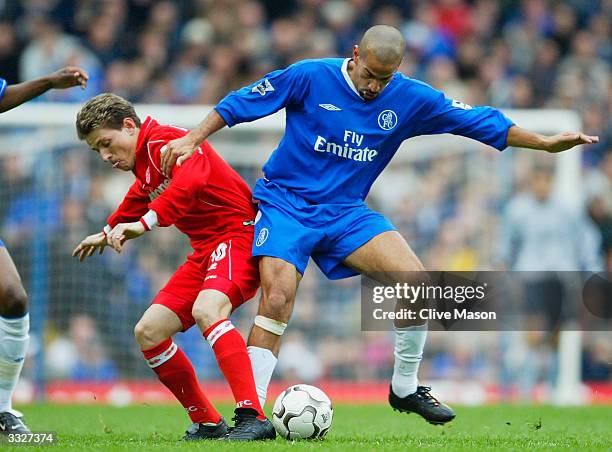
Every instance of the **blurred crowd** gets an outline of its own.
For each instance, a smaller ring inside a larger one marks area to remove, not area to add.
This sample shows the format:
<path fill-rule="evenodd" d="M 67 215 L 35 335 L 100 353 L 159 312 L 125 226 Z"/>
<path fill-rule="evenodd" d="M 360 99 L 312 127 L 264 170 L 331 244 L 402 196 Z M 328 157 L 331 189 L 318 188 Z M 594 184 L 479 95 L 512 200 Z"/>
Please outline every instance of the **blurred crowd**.
<path fill-rule="evenodd" d="M 367 26 L 384 22 L 399 28 L 409 45 L 400 70 L 445 91 L 449 97 L 474 105 L 490 105 L 501 108 L 557 108 L 577 110 L 582 119 L 584 132 L 601 137 L 599 143 L 582 150 L 582 182 L 577 189 L 581 208 L 571 208 L 553 195 L 553 158 L 535 157 L 527 151 L 506 151 L 500 156 L 489 150 L 393 165 L 374 188 L 369 204 L 390 217 L 429 269 L 456 270 L 495 269 L 544 270 L 553 262 L 556 270 L 612 271 L 612 78 L 611 0 L 524 1 L 460 0 L 178 0 L 0 1 L 0 75 L 12 83 L 38 76 L 68 64 L 82 65 L 92 75 L 87 90 L 50 91 L 41 100 L 80 102 L 102 91 L 111 91 L 138 103 L 215 104 L 229 91 L 256 80 L 265 73 L 304 58 L 347 56 Z M 189 249 L 175 230 L 157 230 L 118 256 L 111 252 L 80 265 L 69 254 L 83 236 L 99 230 L 123 193 L 126 179 L 107 170 L 82 146 L 54 146 L 46 156 L 37 155 L 38 166 L 0 144 L 0 237 L 7 243 L 32 296 L 45 298 L 47 371 L 52 378 L 105 379 L 151 376 L 131 336 L 134 323 Z M 358 379 L 387 378 L 392 372 L 392 335 L 385 333 L 359 333 L 359 283 L 355 280 L 327 282 L 312 265 L 301 283 L 293 321 L 285 339 L 277 376 L 314 381 L 321 377 Z M 524 335 L 519 342 L 495 333 L 464 333 L 462 341 L 454 334 L 431 333 L 421 377 L 511 381 L 523 369 L 521 383 L 555 378 L 555 335 Z M 609 334 L 587 333 L 584 343 L 583 377 L 588 380 L 612 381 L 612 343 Z M 219 378 L 213 355 L 195 331 L 178 336 L 203 377 Z M 251 303 L 236 314 L 243 333 L 249 329 L 256 303 Z M 246 164 L 237 168 L 251 185 L 260 172 Z M 534 360 L 526 350 L 536 350 L 541 359 Z M 50 275 L 41 286 L 41 275 Z"/>
<path fill-rule="evenodd" d="M 139 102 L 215 104 L 229 91 L 256 80 L 265 73 L 305 58 L 350 56 L 352 47 L 370 24 L 385 23 L 399 28 L 407 38 L 408 48 L 401 70 L 446 91 L 450 97 L 475 105 L 522 108 L 556 107 L 576 109 L 584 113 L 585 131 L 605 137 L 586 157 L 591 165 L 598 164 L 609 142 L 610 77 L 612 1 L 608 0 L 574 0 L 558 1 L 536 0 L 384 0 L 179 0 L 175 1 L 129 0 L 6 0 L 0 3 L 0 69 L 9 82 L 35 77 L 68 64 L 81 65 L 91 73 L 90 89 L 82 93 L 77 90 L 49 92 L 45 99 L 80 101 L 99 91 L 110 91 Z"/>

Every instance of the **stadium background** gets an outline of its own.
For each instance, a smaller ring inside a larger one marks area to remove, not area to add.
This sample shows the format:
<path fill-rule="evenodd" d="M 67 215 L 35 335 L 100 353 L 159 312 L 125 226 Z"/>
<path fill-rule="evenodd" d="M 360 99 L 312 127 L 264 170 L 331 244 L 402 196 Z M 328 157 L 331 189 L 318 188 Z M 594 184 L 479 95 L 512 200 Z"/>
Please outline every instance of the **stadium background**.
<path fill-rule="evenodd" d="M 84 67 L 92 75 L 87 90 L 52 91 L 35 102 L 82 102 L 99 92 L 110 91 L 142 104 L 214 104 L 230 90 L 247 84 L 269 71 L 304 58 L 350 55 L 351 47 L 370 24 L 387 23 L 400 28 L 410 44 L 401 70 L 446 92 L 448 96 L 475 105 L 486 104 L 501 108 L 563 108 L 579 112 L 585 133 L 600 136 L 600 143 L 581 151 L 581 182 L 574 195 L 581 202 L 567 211 L 585 255 L 573 263 L 575 269 L 612 270 L 612 153 L 609 129 L 612 94 L 610 75 L 612 1 L 563 1 L 384 1 L 355 0 L 247 1 L 240 0 L 126 1 L 0 1 L 0 74 L 11 83 L 36 77 L 71 63 Z M 31 348 L 17 396 L 22 402 L 44 394 L 54 400 L 93 401 L 91 389 L 117 403 L 126 403 L 130 397 L 156 399 L 160 386 L 143 361 L 132 335 L 133 326 L 152 298 L 188 252 L 188 245 L 175 230 L 160 230 L 128 246 L 120 256 L 111 252 L 80 265 L 69 253 L 83 236 L 99 230 L 126 190 L 130 178 L 107 169 L 87 147 L 77 142 L 72 129 L 54 131 L 33 127 L 0 127 L 0 235 L 10 249 L 31 297 L 33 326 Z M 468 270 L 513 268 L 504 221 L 512 201 L 529 193 L 536 169 L 555 166 L 555 158 L 535 158 L 533 153 L 507 151 L 500 156 L 483 147 L 467 154 L 446 149 L 389 168 L 368 199 L 371 205 L 391 218 L 429 269 Z M 384 395 L 392 369 L 392 334 L 359 332 L 359 280 L 330 283 L 311 265 L 301 285 L 275 377 L 278 381 L 327 381 L 323 387 L 355 398 Z M 441 381 L 438 387 L 447 399 L 480 402 L 504 399 L 550 401 L 557 378 L 554 340 L 548 334 L 511 332 L 431 333 L 420 374 L 422 382 Z M 583 334 L 581 378 L 597 389 L 590 394 L 594 402 L 612 398 L 612 340 L 610 331 Z M 194 330 L 177 338 L 193 361 L 205 387 L 218 395 L 228 394 L 207 343 Z M 238 144 L 219 137 L 212 144 L 267 153 L 273 149 L 275 134 L 246 134 Z M 232 163 L 251 185 L 260 174 L 258 164 L 247 157 L 242 164 Z M 256 302 L 236 314 L 242 333 L 248 332 Z M 566 211 L 562 198 L 555 206 L 562 219 Z M 453 390 L 460 386 L 467 399 Z M 139 381 L 135 386 L 116 382 Z"/>

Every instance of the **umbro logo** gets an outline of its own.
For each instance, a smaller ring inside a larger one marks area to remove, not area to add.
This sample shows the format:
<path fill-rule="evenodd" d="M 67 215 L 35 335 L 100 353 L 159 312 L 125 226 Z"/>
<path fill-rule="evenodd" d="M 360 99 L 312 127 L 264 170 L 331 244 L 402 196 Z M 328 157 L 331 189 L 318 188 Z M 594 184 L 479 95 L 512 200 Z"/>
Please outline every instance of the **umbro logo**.
<path fill-rule="evenodd" d="M 325 109 L 329 111 L 341 111 L 341 108 L 338 107 L 332 104 L 319 104 L 320 107 Z"/>
<path fill-rule="evenodd" d="M 272 92 L 276 90 L 274 88 L 267 78 L 264 81 L 253 87 L 252 90 L 253 93 L 258 93 L 262 96 L 263 96 L 268 92 Z"/>
<path fill-rule="evenodd" d="M 460 101 L 454 100 L 452 100 L 452 106 L 456 108 L 465 109 L 463 110 L 468 110 L 472 109 L 472 106 L 468 104 L 466 104 Z"/>

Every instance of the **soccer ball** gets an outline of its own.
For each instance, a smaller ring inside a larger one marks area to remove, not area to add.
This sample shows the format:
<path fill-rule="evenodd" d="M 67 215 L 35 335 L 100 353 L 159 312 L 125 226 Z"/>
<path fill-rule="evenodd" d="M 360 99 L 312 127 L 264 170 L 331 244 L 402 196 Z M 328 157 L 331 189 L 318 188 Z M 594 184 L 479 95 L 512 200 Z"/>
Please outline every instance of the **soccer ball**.
<path fill-rule="evenodd" d="M 289 440 L 323 438 L 331 427 L 333 415 L 333 409 L 330 399 L 323 391 L 313 386 L 302 384 L 298 384 L 288 388 L 278 396 L 274 404 L 272 416 L 272 422 L 278 434 L 284 438 Z"/>

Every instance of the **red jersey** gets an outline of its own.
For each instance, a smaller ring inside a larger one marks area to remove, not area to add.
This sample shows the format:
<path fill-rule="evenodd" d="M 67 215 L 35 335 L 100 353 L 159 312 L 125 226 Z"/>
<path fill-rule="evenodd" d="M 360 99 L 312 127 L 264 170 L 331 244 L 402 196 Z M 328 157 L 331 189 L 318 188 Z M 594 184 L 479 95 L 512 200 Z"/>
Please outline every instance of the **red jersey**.
<path fill-rule="evenodd" d="M 105 232 L 120 223 L 139 221 L 141 219 L 151 227 L 152 217 L 162 227 L 173 225 L 188 236 L 194 249 L 209 246 L 220 235 L 226 236 L 233 232 L 245 234 L 245 225 L 254 220 L 256 213 L 256 208 L 252 201 L 250 189 L 238 173 L 225 162 L 206 141 L 198 149 L 193 155 L 180 166 L 175 166 L 170 180 L 161 171 L 161 148 L 169 141 L 185 136 L 188 130 L 160 123 L 148 116 L 140 128 L 137 143 L 135 165 L 133 170 L 136 180 L 127 193 L 122 203 L 109 218 Z"/>

